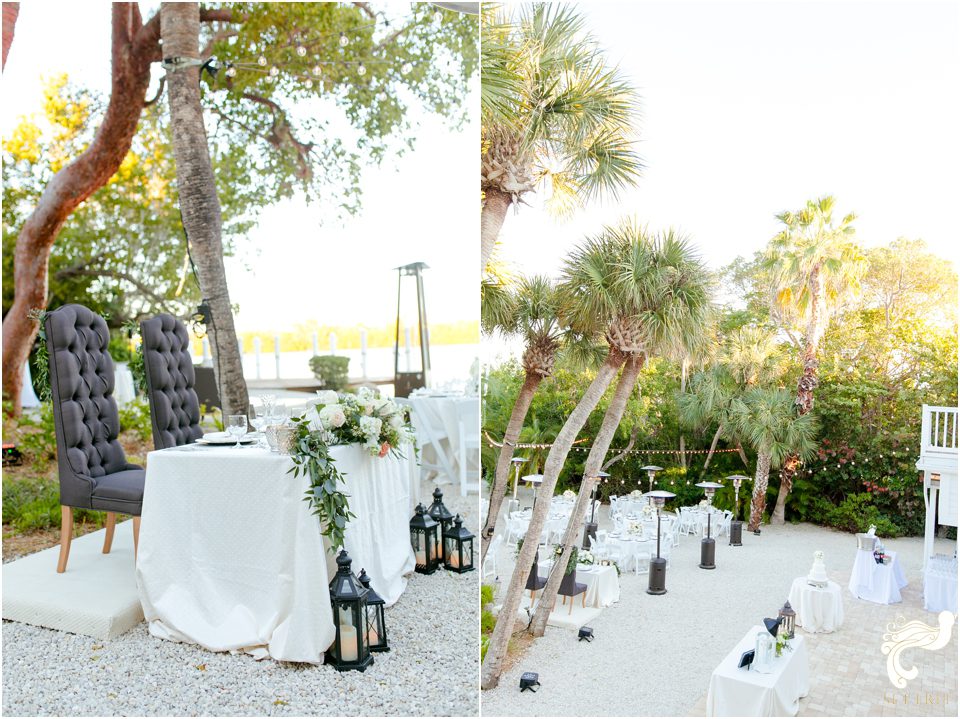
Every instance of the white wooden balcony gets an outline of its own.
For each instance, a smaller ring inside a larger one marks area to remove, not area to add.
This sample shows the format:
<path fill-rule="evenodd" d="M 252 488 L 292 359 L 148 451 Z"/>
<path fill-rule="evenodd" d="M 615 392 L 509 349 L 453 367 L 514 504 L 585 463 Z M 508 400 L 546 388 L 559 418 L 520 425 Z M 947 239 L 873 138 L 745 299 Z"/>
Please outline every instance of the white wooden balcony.
<path fill-rule="evenodd" d="M 925 538 L 925 564 L 933 549 L 933 539 L 937 525 L 958 526 L 958 408 L 924 405 L 922 416 L 920 454 L 915 468 L 923 472 L 924 496 L 926 507 Z"/>

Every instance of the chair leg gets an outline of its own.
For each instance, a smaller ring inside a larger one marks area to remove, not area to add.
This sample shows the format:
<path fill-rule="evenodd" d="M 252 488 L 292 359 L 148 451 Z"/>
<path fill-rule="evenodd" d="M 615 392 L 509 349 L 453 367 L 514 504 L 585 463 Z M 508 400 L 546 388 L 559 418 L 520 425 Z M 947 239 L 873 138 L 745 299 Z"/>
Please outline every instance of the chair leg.
<path fill-rule="evenodd" d="M 135 560 L 137 556 L 140 529 L 141 517 L 135 516 L 133 519 L 133 534 L 135 554 Z"/>
<path fill-rule="evenodd" d="M 106 516 L 106 532 L 102 552 L 105 554 L 109 554 L 111 550 L 114 536 L 114 532 L 116 524 L 116 512 L 108 512 Z"/>
<path fill-rule="evenodd" d="M 570 603 L 568 611 L 568 615 L 572 614 L 572 608 L 574 604 L 572 597 L 571 598 L 571 603 Z"/>
<path fill-rule="evenodd" d="M 61 505 L 61 512 L 60 554 L 57 569 L 57 573 L 61 573 L 65 572 L 67 566 L 72 538 L 73 530 L 73 514 L 72 507 Z"/>

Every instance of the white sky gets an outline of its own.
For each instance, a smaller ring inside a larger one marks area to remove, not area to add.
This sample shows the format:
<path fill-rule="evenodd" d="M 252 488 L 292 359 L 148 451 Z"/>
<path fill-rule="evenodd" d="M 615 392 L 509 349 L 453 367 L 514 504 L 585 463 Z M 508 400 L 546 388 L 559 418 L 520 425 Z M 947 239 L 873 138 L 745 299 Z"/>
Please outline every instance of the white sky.
<path fill-rule="evenodd" d="M 479 294 L 476 287 L 479 158 L 477 152 L 479 125 L 475 116 L 457 132 L 441 119 L 418 112 L 417 148 L 401 159 L 387 158 L 381 168 L 366 168 L 363 179 L 363 206 L 361 214 L 344 222 L 326 221 L 322 209 L 296 200 L 268 208 L 236 258 L 226 261 L 231 300 L 241 305 L 237 320 L 239 330 L 281 330 L 311 319 L 330 325 L 366 324 L 379 327 L 394 320 L 396 309 L 396 266 L 420 260 L 431 266 L 424 278 L 430 323 L 476 319 L 479 313 Z M 66 71 L 75 82 L 105 93 L 109 90 L 110 3 L 22 3 L 14 40 L 3 76 L 3 102 L 0 111 L 0 125 L 5 135 L 20 116 L 39 110 L 41 77 Z M 465 102 L 479 109 L 479 81 Z M 155 3 L 142 3 L 144 18 L 151 16 Z M 402 13 L 404 4 L 392 3 L 394 10 Z"/>
<path fill-rule="evenodd" d="M 960 194 L 960 4 L 954 2 L 777 2 L 691 2 L 664 0 L 653 2 L 583 2 L 590 26 L 610 57 L 639 88 L 643 99 L 639 150 L 647 166 L 639 185 L 615 203 L 591 206 L 563 224 L 547 218 L 537 201 L 507 217 L 503 234 L 503 257 L 525 272 L 555 272 L 564 253 L 583 237 L 626 214 L 635 214 L 654 229 L 673 225 L 690 234 L 711 266 L 720 267 L 739 254 L 750 255 L 778 231 L 775 212 L 799 208 L 808 198 L 834 193 L 840 214 L 856 211 L 858 238 L 868 246 L 886 243 L 900 236 L 925 239 L 934 252 L 955 259 L 957 243 L 956 209 Z"/>

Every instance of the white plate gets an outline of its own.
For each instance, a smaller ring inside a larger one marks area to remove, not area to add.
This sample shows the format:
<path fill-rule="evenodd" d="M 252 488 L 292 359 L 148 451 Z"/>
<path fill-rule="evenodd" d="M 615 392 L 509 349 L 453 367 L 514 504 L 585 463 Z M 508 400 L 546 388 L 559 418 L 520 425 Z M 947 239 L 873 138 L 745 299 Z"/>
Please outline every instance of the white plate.
<path fill-rule="evenodd" d="M 211 433 L 195 441 L 200 444 L 215 445 L 235 445 L 237 442 L 236 438 L 226 433 Z M 249 444 L 258 440 L 254 437 L 247 435 L 240 439 L 240 444 Z"/>

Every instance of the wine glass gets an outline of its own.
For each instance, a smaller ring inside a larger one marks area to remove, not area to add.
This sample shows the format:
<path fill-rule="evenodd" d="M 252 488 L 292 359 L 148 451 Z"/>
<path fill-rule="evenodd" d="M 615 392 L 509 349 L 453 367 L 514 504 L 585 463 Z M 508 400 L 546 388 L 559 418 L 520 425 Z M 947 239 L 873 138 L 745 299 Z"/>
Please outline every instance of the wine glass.
<path fill-rule="evenodd" d="M 247 415 L 229 415 L 227 429 L 228 433 L 236 438 L 236 448 L 240 449 L 240 440 L 247 432 Z"/>
<path fill-rule="evenodd" d="M 259 434 L 257 445 L 258 448 L 262 448 L 266 446 L 263 431 L 267 424 L 268 416 L 265 410 L 248 419 L 250 423 Z"/>

